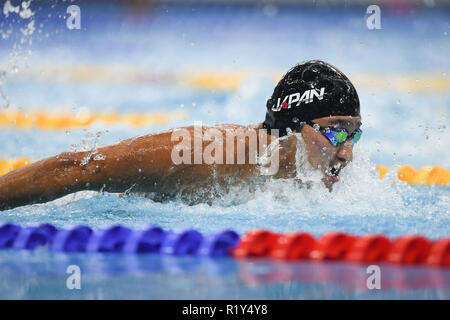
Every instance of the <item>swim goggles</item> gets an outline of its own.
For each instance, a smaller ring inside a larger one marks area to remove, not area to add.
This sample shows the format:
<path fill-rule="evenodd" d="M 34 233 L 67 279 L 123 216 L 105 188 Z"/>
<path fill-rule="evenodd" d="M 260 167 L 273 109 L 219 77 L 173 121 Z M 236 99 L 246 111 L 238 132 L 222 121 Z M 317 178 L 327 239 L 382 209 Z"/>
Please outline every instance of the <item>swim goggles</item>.
<path fill-rule="evenodd" d="M 314 123 L 311 121 L 306 121 L 306 123 L 321 132 L 330 142 L 335 147 L 341 144 L 350 139 L 352 146 L 357 142 L 358 142 L 362 134 L 362 130 L 360 129 L 355 130 L 350 136 L 346 129 L 338 128 L 322 127 L 316 123 Z"/>

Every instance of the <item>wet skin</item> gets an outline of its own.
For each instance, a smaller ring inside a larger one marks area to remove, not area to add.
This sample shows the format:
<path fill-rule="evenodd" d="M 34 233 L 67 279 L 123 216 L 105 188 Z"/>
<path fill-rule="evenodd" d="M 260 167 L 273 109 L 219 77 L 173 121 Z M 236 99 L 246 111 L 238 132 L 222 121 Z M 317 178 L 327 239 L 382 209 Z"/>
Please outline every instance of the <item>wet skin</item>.
<path fill-rule="evenodd" d="M 88 152 L 65 153 L 39 161 L 11 172 L 0 177 L 0 211 L 28 204 L 46 202 L 77 191 L 88 190 L 115 192 L 121 193 L 131 189 L 134 192 L 155 193 L 159 195 L 154 199 L 162 201 L 170 194 L 179 194 L 193 200 L 189 203 L 194 204 L 204 201 L 198 196 L 199 190 L 211 188 L 214 183 L 228 189 L 231 186 L 252 181 L 261 174 L 256 164 L 250 164 L 247 157 L 245 164 L 174 164 L 171 157 L 173 149 L 180 141 L 172 141 L 172 131 L 149 135 L 128 139 L 114 145 L 99 148 L 97 153 L 103 155 L 105 159 L 93 161 L 91 156 L 86 165 L 82 161 L 88 156 Z M 350 141 L 334 148 L 325 137 L 308 125 L 303 125 L 300 132 L 306 144 L 307 157 L 313 168 L 321 170 L 324 175 L 323 181 L 330 191 L 340 170 L 333 172 L 334 176 L 330 174 L 330 169 L 337 164 L 344 166 L 352 159 L 352 147 Z M 293 135 L 281 143 L 279 169 L 273 178 L 295 178 L 295 165 L 296 139 Z M 350 134 L 360 126 L 360 117 L 350 117 L 340 116 L 323 118 L 312 120 L 320 125 L 345 128 Z M 225 136 L 225 130 L 243 130 L 243 132 L 259 130 L 261 126 L 220 125 L 215 127 Z M 236 141 L 232 147 L 224 142 L 223 147 L 224 158 L 228 152 L 234 152 L 234 159 L 237 159 Z M 269 143 L 277 137 L 268 135 L 264 139 Z M 186 128 L 193 135 L 194 126 Z M 203 149 L 210 143 L 203 141 Z M 246 141 L 246 153 L 248 156 L 248 141 Z"/>

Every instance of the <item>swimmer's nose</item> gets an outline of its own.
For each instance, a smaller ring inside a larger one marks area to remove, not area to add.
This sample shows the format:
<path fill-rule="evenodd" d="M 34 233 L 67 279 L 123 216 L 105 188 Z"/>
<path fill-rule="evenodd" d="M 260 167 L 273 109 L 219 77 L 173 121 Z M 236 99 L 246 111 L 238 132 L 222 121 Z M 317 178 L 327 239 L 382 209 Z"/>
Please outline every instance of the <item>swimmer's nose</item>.
<path fill-rule="evenodd" d="M 353 157 L 353 153 L 352 150 L 353 148 L 351 142 L 347 141 L 342 144 L 339 147 L 336 155 L 339 160 L 345 163 L 352 161 Z"/>

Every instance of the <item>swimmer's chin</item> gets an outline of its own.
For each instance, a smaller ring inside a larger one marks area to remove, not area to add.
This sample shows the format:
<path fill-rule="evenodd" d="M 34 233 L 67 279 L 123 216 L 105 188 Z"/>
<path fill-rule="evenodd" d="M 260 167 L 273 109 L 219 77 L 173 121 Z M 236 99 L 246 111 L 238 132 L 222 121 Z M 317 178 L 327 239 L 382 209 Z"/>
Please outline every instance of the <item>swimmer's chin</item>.
<path fill-rule="evenodd" d="M 326 176 L 323 179 L 322 177 L 322 181 L 327 189 L 331 192 L 332 192 L 334 183 L 338 182 L 339 181 L 339 177 L 337 176 L 324 175 Z"/>

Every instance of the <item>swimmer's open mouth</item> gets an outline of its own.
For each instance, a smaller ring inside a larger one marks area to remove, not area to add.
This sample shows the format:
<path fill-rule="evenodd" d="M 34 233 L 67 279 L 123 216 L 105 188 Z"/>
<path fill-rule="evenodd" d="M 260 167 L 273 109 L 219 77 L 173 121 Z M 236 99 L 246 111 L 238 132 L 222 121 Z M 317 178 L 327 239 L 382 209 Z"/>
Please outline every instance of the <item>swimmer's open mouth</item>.
<path fill-rule="evenodd" d="M 334 167 L 330 170 L 330 176 L 338 176 L 338 175 L 340 171 L 341 170 Z"/>
<path fill-rule="evenodd" d="M 327 174 L 333 182 L 335 182 L 339 181 L 339 177 L 338 176 L 342 168 L 341 164 L 336 164 L 338 165 L 334 165 L 331 169 L 327 170 Z"/>

